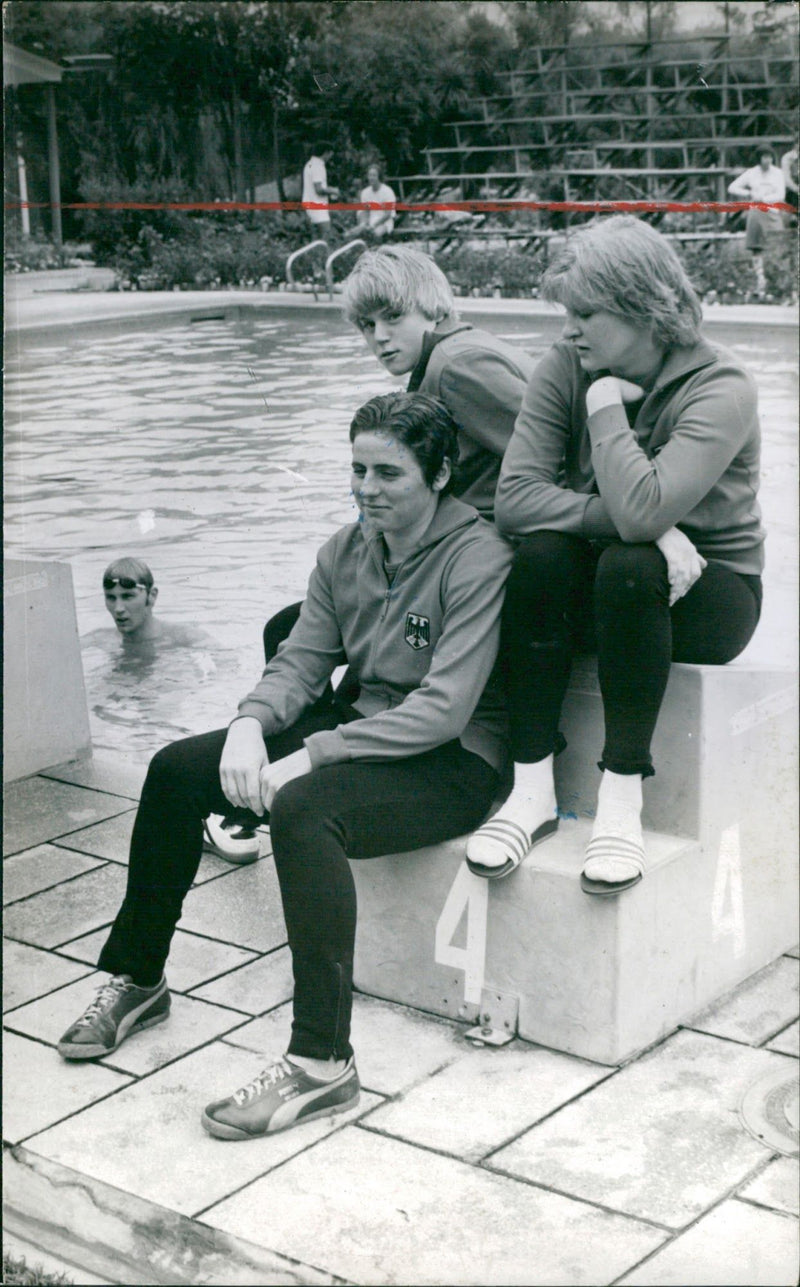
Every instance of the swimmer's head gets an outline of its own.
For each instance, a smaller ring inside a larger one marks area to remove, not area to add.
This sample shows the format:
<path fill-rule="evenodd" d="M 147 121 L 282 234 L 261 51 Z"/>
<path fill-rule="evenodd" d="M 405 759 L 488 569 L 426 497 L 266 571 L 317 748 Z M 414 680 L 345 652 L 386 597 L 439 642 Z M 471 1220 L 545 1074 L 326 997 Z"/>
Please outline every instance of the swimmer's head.
<path fill-rule="evenodd" d="M 143 561 L 130 557 L 123 557 L 110 563 L 104 573 L 102 582 L 106 608 L 113 617 L 116 628 L 125 637 L 135 636 L 149 624 L 158 593 L 151 570 Z"/>

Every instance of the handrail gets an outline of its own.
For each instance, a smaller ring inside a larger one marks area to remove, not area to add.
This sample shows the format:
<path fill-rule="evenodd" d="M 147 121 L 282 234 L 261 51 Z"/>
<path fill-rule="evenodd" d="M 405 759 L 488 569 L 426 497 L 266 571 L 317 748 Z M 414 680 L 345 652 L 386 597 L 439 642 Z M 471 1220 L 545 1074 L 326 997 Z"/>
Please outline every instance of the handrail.
<path fill-rule="evenodd" d="M 285 267 L 286 280 L 288 288 L 292 289 L 295 283 L 292 271 L 292 266 L 296 260 L 307 252 L 321 246 L 327 248 L 327 242 L 323 239 L 317 239 L 293 252 L 288 256 Z"/>
<path fill-rule="evenodd" d="M 333 281 L 332 266 L 334 261 L 343 253 L 357 246 L 362 247 L 366 249 L 366 242 L 360 238 L 354 238 L 343 245 L 329 255 L 326 260 L 325 269 L 327 287 L 331 300 L 333 297 Z"/>

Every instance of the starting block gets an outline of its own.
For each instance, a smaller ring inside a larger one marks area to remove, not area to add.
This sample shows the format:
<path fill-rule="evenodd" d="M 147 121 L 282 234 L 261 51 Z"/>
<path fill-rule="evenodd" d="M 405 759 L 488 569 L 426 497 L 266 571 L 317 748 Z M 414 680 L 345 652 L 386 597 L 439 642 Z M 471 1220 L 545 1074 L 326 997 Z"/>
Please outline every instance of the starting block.
<path fill-rule="evenodd" d="M 603 737 L 603 716 L 594 663 L 582 657 L 574 670 L 561 722 L 569 747 L 556 761 L 561 826 L 510 877 L 492 882 L 471 875 L 463 861 L 466 837 L 414 852 L 352 863 L 360 911 L 353 982 L 360 991 L 479 1026 L 493 1043 L 512 1035 L 605 1064 L 621 1064 L 797 943 L 797 678 L 785 669 L 733 663 L 725 667 L 673 665 L 653 747 L 656 776 L 644 783 L 646 875 L 638 886 L 612 899 L 583 894 L 578 879 L 594 810 Z"/>

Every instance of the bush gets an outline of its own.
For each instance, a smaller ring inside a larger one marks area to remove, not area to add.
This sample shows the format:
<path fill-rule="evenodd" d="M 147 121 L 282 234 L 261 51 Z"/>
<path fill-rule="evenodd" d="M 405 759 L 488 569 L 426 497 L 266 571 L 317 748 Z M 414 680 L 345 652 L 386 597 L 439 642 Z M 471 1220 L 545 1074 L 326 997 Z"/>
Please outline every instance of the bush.
<path fill-rule="evenodd" d="M 269 215 L 258 220 L 233 222 L 230 214 L 189 218 L 179 237 L 167 237 L 162 231 L 148 225 L 141 228 L 134 243 L 121 246 L 108 261 L 117 274 L 119 288 L 126 289 L 169 290 L 174 289 L 203 289 L 255 285 L 265 276 L 275 282 L 284 280 L 286 259 L 296 243 L 301 245 L 306 233 L 298 240 L 264 225 L 270 221 Z"/>
<path fill-rule="evenodd" d="M 39 237 L 23 237 L 17 233 L 10 233 L 6 235 L 4 265 L 6 272 L 19 273 L 64 268 L 69 266 L 78 250 L 77 246 L 66 244 L 60 247 Z"/>
<path fill-rule="evenodd" d="M 445 252 L 434 255 L 438 265 L 447 276 L 451 284 L 458 294 L 490 296 L 497 294 L 507 297 L 529 297 L 536 293 L 547 261 L 545 242 L 525 251 L 513 249 L 484 249 L 465 245 L 450 253 Z"/>

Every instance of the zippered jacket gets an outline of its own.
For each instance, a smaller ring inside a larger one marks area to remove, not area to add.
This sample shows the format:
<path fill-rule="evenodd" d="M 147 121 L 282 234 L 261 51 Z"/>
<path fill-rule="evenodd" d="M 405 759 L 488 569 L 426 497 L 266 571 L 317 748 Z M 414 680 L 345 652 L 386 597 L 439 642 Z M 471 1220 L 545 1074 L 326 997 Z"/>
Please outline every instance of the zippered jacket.
<path fill-rule="evenodd" d="M 320 549 L 298 622 L 265 669 L 257 686 L 238 706 L 239 716 L 256 716 L 266 736 L 288 728 L 321 693 L 335 668 L 346 662 L 358 678 L 361 693 L 354 707 L 364 718 L 309 736 L 305 741 L 314 768 L 343 761 L 396 759 L 420 754 L 454 739 L 499 770 L 505 757 L 507 720 L 495 669 L 499 638 L 499 619 L 513 550 L 473 508 L 448 495 L 440 500 L 432 522 L 417 547 L 397 568 L 391 586 L 384 567 L 384 538 L 361 521 L 341 529 Z"/>
<path fill-rule="evenodd" d="M 745 575 L 759 575 L 762 569 L 764 533 L 758 501 L 760 437 L 755 382 L 730 353 L 701 339 L 695 345 L 670 349 L 652 388 L 632 408 L 605 406 L 587 418 L 586 393 L 592 378 L 582 370 L 576 350 L 568 342 L 558 341 L 540 363 L 530 383 L 501 470 L 496 502 L 498 528 L 507 535 L 522 536 L 542 529 L 568 532 L 591 539 L 617 538 L 627 543 L 653 542 L 675 525 L 681 529 L 704 557 Z"/>
<path fill-rule="evenodd" d="M 535 361 L 527 353 L 484 330 L 453 319 L 444 319 L 426 336 L 421 359 L 409 378 L 408 389 L 441 398 L 459 427 L 459 458 L 455 478 L 454 494 L 475 508 L 490 521 L 493 517 L 495 493 L 503 454 L 512 435 L 527 383 L 535 368 Z"/>

